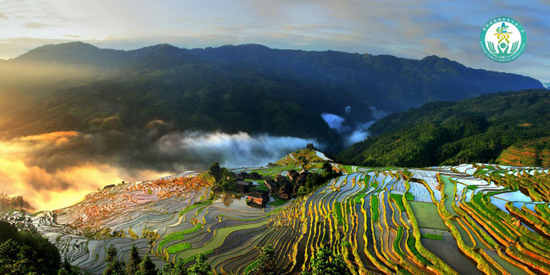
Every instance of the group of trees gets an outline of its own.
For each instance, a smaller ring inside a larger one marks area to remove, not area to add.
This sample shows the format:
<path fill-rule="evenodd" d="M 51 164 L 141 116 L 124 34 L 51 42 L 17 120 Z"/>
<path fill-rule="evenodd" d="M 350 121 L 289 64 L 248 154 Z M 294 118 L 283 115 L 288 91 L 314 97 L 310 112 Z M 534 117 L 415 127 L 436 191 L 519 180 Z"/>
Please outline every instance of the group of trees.
<path fill-rule="evenodd" d="M 220 167 L 219 163 L 215 161 L 209 168 L 208 172 L 214 179 L 216 184 L 222 191 L 226 191 L 230 189 L 232 184 L 235 180 L 233 175 L 232 174 L 228 169 L 224 167 Z"/>
<path fill-rule="evenodd" d="M 176 264 L 172 263 L 167 263 L 161 270 L 157 270 L 155 265 L 151 260 L 150 256 L 140 257 L 137 249 L 135 245 L 132 246 L 130 253 L 130 257 L 127 263 L 124 263 L 119 260 L 117 256 L 118 253 L 116 248 L 112 245 L 110 245 L 107 250 L 106 260 L 108 264 L 103 274 L 106 275 L 124 275 L 122 274 L 134 275 L 208 275 L 212 274 L 212 270 L 204 254 L 199 254 L 196 259 L 194 264 L 187 269 L 184 262 L 181 258 Z"/>
<path fill-rule="evenodd" d="M 302 271 L 302 275 L 344 275 L 351 274 L 348 269 L 343 259 L 342 255 L 335 255 L 327 246 L 323 246 L 317 252 L 315 256 L 312 260 L 311 269 L 303 272 Z"/>
<path fill-rule="evenodd" d="M 335 172 L 330 162 L 327 161 L 323 163 L 322 169 L 322 173 L 318 173 L 312 172 L 308 174 L 306 180 L 305 185 L 300 187 L 298 190 L 297 195 L 304 195 L 309 193 L 313 191 L 320 186 L 324 184 L 334 178 L 343 175 L 339 172 Z"/>
<path fill-rule="evenodd" d="M 4 221 L 0 221 L 0 274 L 57 274 L 60 268 L 61 261 L 58 249 L 45 238 L 37 233 L 26 230 L 19 231 L 13 224 Z"/>
<path fill-rule="evenodd" d="M 326 246 L 322 246 L 312 260 L 311 268 L 302 272 L 302 275 L 346 275 L 350 273 L 343 259 L 342 255 L 336 255 Z M 248 275 L 275 275 L 282 274 L 283 270 L 277 265 L 277 259 L 275 256 L 275 249 L 270 245 L 260 248 L 260 254 L 256 262 L 256 266 Z"/>
<path fill-rule="evenodd" d="M 32 209 L 31 205 L 21 196 L 17 196 L 11 197 L 6 194 L 2 193 L 0 193 L 0 212 L 9 210 L 13 209 L 17 209 L 21 210 L 26 209 Z"/>
<path fill-rule="evenodd" d="M 282 273 L 281 268 L 277 264 L 277 260 L 275 257 L 275 249 L 270 245 L 261 248 L 259 258 L 258 256 L 256 267 L 248 275 L 277 275 Z"/>

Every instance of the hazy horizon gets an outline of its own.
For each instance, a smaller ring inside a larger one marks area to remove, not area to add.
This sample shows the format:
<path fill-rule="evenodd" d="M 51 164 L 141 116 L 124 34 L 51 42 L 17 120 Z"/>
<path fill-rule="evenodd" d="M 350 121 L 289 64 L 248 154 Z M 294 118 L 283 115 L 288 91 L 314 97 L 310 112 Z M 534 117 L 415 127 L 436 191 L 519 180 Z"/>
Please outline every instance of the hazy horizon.
<path fill-rule="evenodd" d="M 0 13 L 0 24 L 4 30 L 0 36 L 0 58 L 5 59 L 13 58 L 41 45 L 77 41 L 81 41 L 105 48 L 130 50 L 156 44 L 168 43 L 178 47 L 189 48 L 217 47 L 223 45 L 260 44 L 279 49 L 330 50 L 378 55 L 387 54 L 405 58 L 420 59 L 426 56 L 435 55 L 457 61 L 465 66 L 525 75 L 549 83 L 550 57 L 547 50 L 550 40 L 546 32 L 550 24 L 547 15 L 550 11 L 550 3 L 541 1 L 494 1 L 485 3 L 457 1 L 434 3 L 426 1 L 386 1 L 382 2 L 348 1 L 333 3 L 329 1 L 264 1 L 260 4 L 253 1 L 231 0 L 196 5 L 196 1 L 165 1 L 158 3 L 143 1 L 120 1 L 116 3 L 101 1 L 78 3 L 68 0 L 32 2 L 17 0 L 3 0 L 3 9 Z M 491 18 L 503 15 L 513 17 L 520 21 L 526 29 L 528 42 L 526 50 L 518 60 L 507 64 L 496 63 L 485 57 L 479 46 L 479 36 L 482 26 Z"/>

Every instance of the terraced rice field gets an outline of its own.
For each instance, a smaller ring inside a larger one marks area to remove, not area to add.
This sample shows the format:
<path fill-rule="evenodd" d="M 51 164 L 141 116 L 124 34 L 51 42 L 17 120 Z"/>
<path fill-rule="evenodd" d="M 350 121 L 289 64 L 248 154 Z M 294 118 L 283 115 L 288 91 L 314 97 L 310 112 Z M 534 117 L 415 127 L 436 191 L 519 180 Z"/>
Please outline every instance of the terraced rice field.
<path fill-rule="evenodd" d="M 549 171 L 535 168 L 509 167 L 482 164 L 405 170 L 396 168 L 380 169 L 332 164 L 345 174 L 332 180 L 309 195 L 293 199 L 284 205 L 253 208 L 246 205 L 244 199 L 231 194 L 212 194 L 211 184 L 195 171 L 160 180 L 122 184 L 90 195 L 82 203 L 63 209 L 39 214 L 31 218 L 38 229 L 56 244 L 73 265 L 79 265 L 84 271 L 99 274 L 105 266 L 105 247 L 112 243 L 120 250 L 120 259 L 126 259 L 131 245 L 136 244 L 142 253 L 150 254 L 159 268 L 166 261 L 184 260 L 190 264 L 198 253 L 205 253 L 216 273 L 243 273 L 257 259 L 259 247 L 269 244 L 274 245 L 279 264 L 287 273 L 296 274 L 310 266 L 314 254 L 320 246 L 328 246 L 343 256 L 350 271 L 354 274 L 380 273 L 393 274 L 550 274 L 550 209 L 548 201 Z M 289 167 L 249 168 L 265 175 L 274 175 L 288 171 Z M 103 235 L 87 236 L 86 232 L 105 230 Z"/>

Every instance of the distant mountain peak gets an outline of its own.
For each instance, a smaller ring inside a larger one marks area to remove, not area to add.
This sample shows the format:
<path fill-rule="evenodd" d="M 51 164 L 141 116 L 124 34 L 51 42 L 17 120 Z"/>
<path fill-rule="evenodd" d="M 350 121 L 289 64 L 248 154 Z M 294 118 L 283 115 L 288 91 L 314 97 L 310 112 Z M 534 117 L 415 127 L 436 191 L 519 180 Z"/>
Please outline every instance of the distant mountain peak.
<path fill-rule="evenodd" d="M 17 59 L 26 57 L 30 54 L 34 54 L 39 53 L 57 51 L 82 51 L 99 50 L 99 48 L 93 45 L 86 43 L 78 41 L 74 42 L 72 42 L 57 44 L 50 44 L 46 45 L 36 48 L 21 56 Z"/>
<path fill-rule="evenodd" d="M 189 51 L 167 44 L 160 44 L 162 45 L 157 45 L 153 52 L 131 64 L 125 71 L 133 74 L 138 73 L 149 73 L 154 71 L 183 66 L 191 64 L 204 63 L 192 55 L 187 52 Z"/>
<path fill-rule="evenodd" d="M 244 48 L 248 48 L 265 49 L 270 49 L 270 48 L 266 46 L 261 44 L 250 43 L 248 44 L 241 44 L 234 46 L 237 47 Z"/>

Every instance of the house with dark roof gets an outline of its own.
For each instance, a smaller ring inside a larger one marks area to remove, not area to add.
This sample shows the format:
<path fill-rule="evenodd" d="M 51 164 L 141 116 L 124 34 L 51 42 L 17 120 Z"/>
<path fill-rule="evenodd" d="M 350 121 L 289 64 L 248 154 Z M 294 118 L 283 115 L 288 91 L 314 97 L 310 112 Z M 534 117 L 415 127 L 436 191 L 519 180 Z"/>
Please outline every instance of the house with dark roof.
<path fill-rule="evenodd" d="M 278 196 L 282 199 L 288 200 L 291 196 L 293 191 L 293 185 L 289 183 L 287 183 L 283 185 L 279 188 Z"/>
<path fill-rule="evenodd" d="M 258 206 L 265 207 L 269 201 L 269 194 L 264 191 L 259 190 L 251 192 L 248 196 L 246 200 L 248 205 L 253 205 Z"/>

